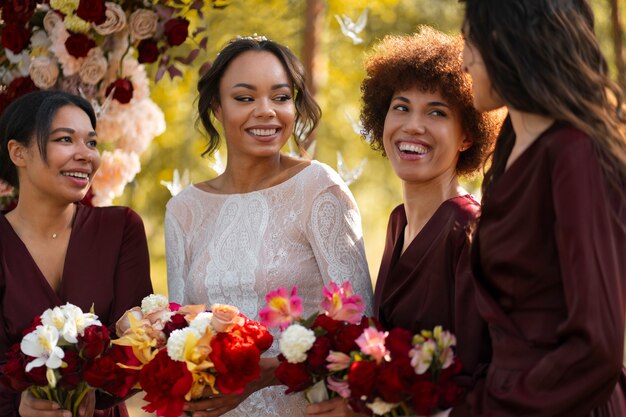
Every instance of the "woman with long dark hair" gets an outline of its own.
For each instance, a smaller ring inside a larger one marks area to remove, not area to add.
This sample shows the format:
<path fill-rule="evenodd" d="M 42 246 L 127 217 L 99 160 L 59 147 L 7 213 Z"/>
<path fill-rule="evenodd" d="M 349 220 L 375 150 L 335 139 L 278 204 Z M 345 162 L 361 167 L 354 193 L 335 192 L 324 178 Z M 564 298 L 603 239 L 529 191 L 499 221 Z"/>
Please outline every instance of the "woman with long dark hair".
<path fill-rule="evenodd" d="M 473 79 L 474 104 L 481 111 L 506 106 L 509 114 L 498 137 L 491 167 L 483 184 L 482 212 L 473 243 L 472 257 L 477 287 L 478 310 L 489 323 L 494 355 L 482 396 L 482 416 L 626 416 L 626 373 L 623 362 L 626 303 L 626 130 L 620 89 L 608 78 L 607 66 L 594 34 L 594 16 L 585 0 L 543 0 L 527 1 L 467 0 L 463 31 L 466 39 L 463 64 Z"/>
<path fill-rule="evenodd" d="M 140 304 L 143 298 L 152 292 L 147 242 L 142 219 L 129 207 L 88 207 L 79 203 L 85 196 L 100 165 L 100 157 L 97 147 L 96 116 L 91 105 L 83 98 L 59 91 L 38 91 L 19 97 L 4 110 L 0 119 L 0 179 L 19 189 L 19 198 L 16 208 L 6 213 L 0 213 L 0 366 L 4 364 L 9 348 L 22 339 L 22 332 L 31 326 L 34 318 L 50 308 L 70 302 L 86 312 L 93 308 L 102 323 L 112 328 L 126 310 Z M 36 398 L 26 390 L 21 396 L 0 384 L 0 414 L 4 417 L 59 417 L 69 415 L 70 411 L 60 409 L 56 403 Z M 111 407 L 112 399 L 94 395 L 92 390 L 81 406 L 80 416 L 96 416 L 124 417 L 128 414 L 124 403 Z"/>

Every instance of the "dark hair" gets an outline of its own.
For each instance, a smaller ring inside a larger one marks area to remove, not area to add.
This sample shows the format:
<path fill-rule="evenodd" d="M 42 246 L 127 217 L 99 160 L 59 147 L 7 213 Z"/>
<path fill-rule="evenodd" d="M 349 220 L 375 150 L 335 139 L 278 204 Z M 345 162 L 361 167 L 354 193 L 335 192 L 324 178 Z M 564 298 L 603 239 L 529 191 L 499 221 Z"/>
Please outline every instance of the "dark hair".
<path fill-rule="evenodd" d="M 468 42 L 481 53 L 493 90 L 511 107 L 521 111 L 539 114 L 569 123 L 591 137 L 607 180 L 622 197 L 626 198 L 626 128 L 622 106 L 622 91 L 608 76 L 608 68 L 595 36 L 593 11 L 586 0 L 538 0 L 530 1 L 466 0 L 464 31 Z M 502 173 L 514 143 L 514 136 L 510 120 L 506 120 L 497 142 L 492 165 L 483 182 L 483 194 L 488 196 L 491 182 Z"/>
<path fill-rule="evenodd" d="M 427 26 L 420 26 L 415 34 L 398 36 L 387 36 L 375 46 L 365 61 L 366 76 L 361 85 L 363 106 L 361 112 L 361 118 L 364 128 L 364 135 L 371 138 L 370 146 L 384 155 L 383 138 L 384 124 L 394 92 L 417 86 L 422 91 L 437 92 L 450 103 L 452 110 L 458 114 L 463 131 L 472 142 L 472 146 L 460 154 L 456 169 L 457 174 L 464 175 L 472 174 L 481 167 L 486 155 L 490 152 L 498 126 L 498 120 L 493 113 L 479 113 L 473 106 L 471 81 L 469 77 L 462 69 L 462 39 L 458 36 L 452 37 Z"/>
<path fill-rule="evenodd" d="M 220 99 L 219 92 L 219 85 L 224 73 L 232 61 L 241 54 L 248 51 L 268 52 L 277 57 L 284 67 L 292 86 L 295 96 L 294 100 L 296 113 L 294 135 L 295 142 L 300 145 L 315 128 L 321 117 L 321 110 L 306 86 L 304 67 L 298 59 L 287 47 L 262 37 L 246 37 L 231 40 L 220 52 L 210 68 L 198 83 L 199 100 L 198 105 L 199 119 L 202 123 L 209 136 L 209 142 L 202 156 L 213 153 L 219 145 L 220 137 L 211 119 L 211 113 L 214 106 L 219 104 Z"/>
<path fill-rule="evenodd" d="M 81 97 L 59 91 L 35 91 L 15 99 L 2 113 L 0 119 L 0 179 L 15 187 L 19 185 L 17 170 L 8 153 L 8 142 L 13 139 L 26 146 L 30 146 L 35 139 L 41 155 L 44 161 L 47 161 L 47 143 L 51 125 L 57 111 L 62 107 L 70 105 L 82 109 L 88 116 L 94 129 L 96 128 L 96 116 L 92 107 L 88 101 Z"/>

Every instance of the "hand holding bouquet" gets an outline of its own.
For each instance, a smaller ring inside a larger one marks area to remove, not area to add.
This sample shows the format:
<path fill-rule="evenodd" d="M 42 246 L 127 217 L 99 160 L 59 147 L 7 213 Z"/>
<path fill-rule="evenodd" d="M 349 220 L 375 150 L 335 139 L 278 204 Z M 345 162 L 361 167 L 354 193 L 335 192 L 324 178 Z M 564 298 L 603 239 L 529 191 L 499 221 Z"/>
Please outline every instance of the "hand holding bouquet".
<path fill-rule="evenodd" d="M 70 410 L 73 416 L 77 415 L 79 405 L 92 386 L 89 385 L 87 375 L 95 361 L 105 354 L 110 343 L 108 330 L 93 313 L 83 313 L 79 307 L 69 304 L 47 310 L 40 316 L 36 317 L 31 327 L 25 330 L 21 343 L 14 345 L 7 354 L 7 361 L 2 370 L 2 382 L 10 388 L 18 392 L 29 389 L 36 398 L 51 400 L 59 404 L 61 408 Z"/>
<path fill-rule="evenodd" d="M 329 398 L 325 383 L 333 384 L 330 375 L 339 371 L 329 359 L 329 352 L 334 351 L 348 353 L 358 348 L 354 341 L 370 323 L 362 314 L 365 308 L 361 297 L 353 294 L 350 283 L 346 282 L 340 286 L 334 283 L 323 289 L 323 297 L 319 311 L 307 319 L 303 318 L 302 302 L 294 286 L 289 294 L 284 287 L 266 294 L 267 306 L 260 311 L 261 322 L 268 327 L 280 327 L 282 331 L 279 341 L 280 354 L 279 359 L 280 363 L 275 372 L 277 379 L 288 387 L 286 393 L 305 391 L 305 397 L 311 402 L 318 402 Z"/>
<path fill-rule="evenodd" d="M 260 354 L 271 346 L 273 339 L 265 327 L 241 314 L 236 307 L 222 304 L 214 304 L 208 312 L 203 305 L 180 306 L 174 303 L 168 303 L 164 296 L 152 295 L 145 298 L 141 307 L 130 310 L 119 322 L 117 331 L 122 335 L 114 344 L 131 347 L 140 365 L 135 367 L 139 372 L 140 387 L 147 393 L 144 398 L 148 403 L 143 409 L 149 412 L 156 412 L 157 416 L 180 417 L 185 402 L 200 398 L 206 388 L 215 394 L 242 393 L 247 384 L 260 376 Z"/>

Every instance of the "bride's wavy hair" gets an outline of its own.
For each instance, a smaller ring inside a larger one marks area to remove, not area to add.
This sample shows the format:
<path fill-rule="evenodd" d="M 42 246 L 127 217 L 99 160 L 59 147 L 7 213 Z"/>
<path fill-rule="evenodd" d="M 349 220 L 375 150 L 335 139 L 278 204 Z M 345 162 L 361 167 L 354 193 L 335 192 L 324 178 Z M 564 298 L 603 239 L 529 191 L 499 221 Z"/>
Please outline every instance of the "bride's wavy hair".
<path fill-rule="evenodd" d="M 463 30 L 467 41 L 481 53 L 493 90 L 510 106 L 521 111 L 539 114 L 570 123 L 591 137 L 608 184 L 626 201 L 626 129 L 622 90 L 608 77 L 608 67 L 595 36 L 593 11 L 586 0 L 543 0 L 521 1 L 483 0 L 462 0 L 466 6 Z M 510 121 L 507 117 L 496 143 L 492 164 L 483 181 L 483 195 L 488 196 L 492 181 L 504 172 L 506 162 L 514 144 L 514 137 Z"/>
<path fill-rule="evenodd" d="M 261 36 L 235 37 L 221 50 L 209 69 L 201 78 L 197 87 L 199 95 L 198 102 L 198 118 L 204 127 L 209 136 L 209 142 L 202 156 L 210 155 L 218 148 L 220 141 L 220 136 L 213 123 L 211 115 L 215 106 L 219 105 L 219 85 L 224 73 L 232 61 L 241 54 L 248 51 L 267 52 L 276 56 L 283 66 L 292 85 L 294 96 L 294 102 L 296 115 L 293 135 L 297 145 L 300 146 L 318 124 L 321 117 L 321 110 L 306 85 L 305 70 L 300 60 L 285 46 Z"/>

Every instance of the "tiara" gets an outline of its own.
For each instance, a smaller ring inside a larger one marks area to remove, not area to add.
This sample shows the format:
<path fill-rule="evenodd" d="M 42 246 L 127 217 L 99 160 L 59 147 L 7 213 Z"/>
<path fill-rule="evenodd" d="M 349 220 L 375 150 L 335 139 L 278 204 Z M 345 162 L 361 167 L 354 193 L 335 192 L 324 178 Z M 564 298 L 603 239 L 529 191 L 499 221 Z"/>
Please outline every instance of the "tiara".
<path fill-rule="evenodd" d="M 239 36 L 239 35 L 235 37 L 235 40 L 251 40 L 259 42 L 266 41 L 270 40 L 265 36 L 263 35 L 257 35 L 259 34 L 255 33 L 251 36 Z"/>

